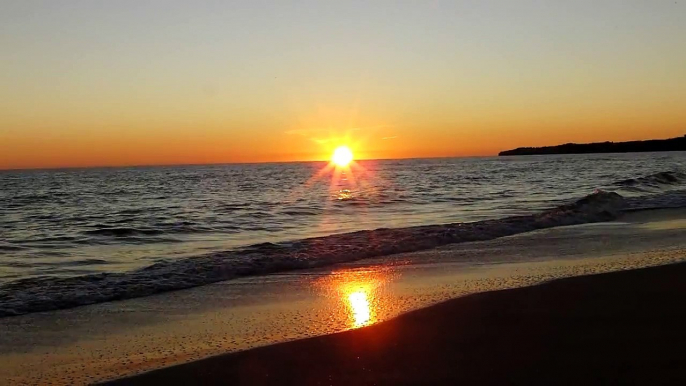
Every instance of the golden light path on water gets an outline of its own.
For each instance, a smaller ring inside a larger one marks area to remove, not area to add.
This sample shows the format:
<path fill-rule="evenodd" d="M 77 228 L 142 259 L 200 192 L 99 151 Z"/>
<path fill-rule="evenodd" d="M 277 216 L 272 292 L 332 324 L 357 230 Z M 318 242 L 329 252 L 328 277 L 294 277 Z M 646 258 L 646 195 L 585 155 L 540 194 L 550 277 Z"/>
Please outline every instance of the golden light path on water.
<path fill-rule="evenodd" d="M 334 149 L 329 161 L 320 169 L 315 172 L 300 188 L 293 191 L 283 202 L 294 202 L 305 194 L 305 191 L 321 180 L 329 179 L 329 185 L 330 195 L 336 200 L 345 200 L 352 199 L 358 185 L 356 175 L 370 177 L 369 171 L 354 160 L 353 150 L 347 145 L 340 145 Z"/>
<path fill-rule="evenodd" d="M 334 272 L 326 279 L 326 283 L 320 283 L 320 289 L 329 294 L 329 298 L 334 297 L 339 303 L 339 308 L 331 316 L 332 320 L 345 321 L 345 328 L 357 328 L 369 325 L 379 321 L 378 316 L 391 312 L 394 307 L 381 299 L 382 288 L 393 278 L 390 270 L 381 269 L 369 270 L 358 270 Z M 310 179 L 303 184 L 302 188 L 307 189 L 320 179 L 329 179 L 329 193 L 332 200 L 327 202 L 326 209 L 330 209 L 334 202 L 355 200 L 359 194 L 361 177 L 367 181 L 372 180 L 379 182 L 386 182 L 355 161 L 352 148 L 344 143 L 335 148 L 329 162 L 315 173 Z M 330 227 L 335 228 L 335 224 L 329 223 L 329 218 L 325 214 L 319 228 L 326 229 Z M 364 208 L 357 206 L 356 216 L 363 216 L 366 212 Z M 289 198 L 292 200 L 297 197 L 297 193 Z"/>
<path fill-rule="evenodd" d="M 354 159 L 355 145 L 347 142 L 351 145 L 342 144 L 336 147 L 330 157 L 329 161 L 313 171 L 312 176 L 297 188 L 292 190 L 282 201 L 283 205 L 297 205 L 302 198 L 312 194 L 311 189 L 319 189 L 318 185 L 322 183 L 328 185 L 328 198 L 323 201 L 323 210 L 317 228 L 317 235 L 325 235 L 355 230 L 360 227 L 353 225 L 358 222 L 362 224 L 367 221 L 368 209 L 365 205 L 380 193 L 382 189 L 386 189 L 393 184 L 377 174 L 374 165 L 374 161 L 366 161 L 369 168 Z M 346 215 L 342 223 L 340 216 L 329 216 L 329 213 L 345 211 Z M 346 202 L 352 202 L 351 206 L 341 207 Z"/>

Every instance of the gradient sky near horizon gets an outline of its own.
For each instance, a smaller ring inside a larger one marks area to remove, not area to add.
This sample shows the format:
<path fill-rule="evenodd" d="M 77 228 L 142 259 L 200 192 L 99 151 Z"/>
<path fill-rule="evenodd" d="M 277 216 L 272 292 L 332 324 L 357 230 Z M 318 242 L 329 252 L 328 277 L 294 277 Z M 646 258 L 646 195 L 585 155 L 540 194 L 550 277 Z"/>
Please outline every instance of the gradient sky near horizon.
<path fill-rule="evenodd" d="M 388 158 L 490 155 L 507 148 L 575 142 L 663 138 L 686 135 L 686 1 L 637 0 L 521 1 L 187 1 L 173 0 L 67 1 L 1 0 L 0 5 L 0 168 L 281 161 L 326 159 L 337 144 L 350 143 L 358 158 Z"/>

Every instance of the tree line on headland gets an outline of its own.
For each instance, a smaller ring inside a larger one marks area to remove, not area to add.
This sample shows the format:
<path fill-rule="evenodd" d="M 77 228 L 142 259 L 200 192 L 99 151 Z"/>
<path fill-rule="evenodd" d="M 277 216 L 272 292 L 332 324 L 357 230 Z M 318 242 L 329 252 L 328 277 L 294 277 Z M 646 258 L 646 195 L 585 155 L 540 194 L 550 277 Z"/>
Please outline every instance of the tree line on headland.
<path fill-rule="evenodd" d="M 603 142 L 582 144 L 570 143 L 555 146 L 535 147 L 522 147 L 510 150 L 500 152 L 498 156 L 527 155 L 573 154 L 606 153 L 652 152 L 671 151 L 686 151 L 686 134 L 682 137 L 679 137 L 667 139 L 620 142 Z"/>

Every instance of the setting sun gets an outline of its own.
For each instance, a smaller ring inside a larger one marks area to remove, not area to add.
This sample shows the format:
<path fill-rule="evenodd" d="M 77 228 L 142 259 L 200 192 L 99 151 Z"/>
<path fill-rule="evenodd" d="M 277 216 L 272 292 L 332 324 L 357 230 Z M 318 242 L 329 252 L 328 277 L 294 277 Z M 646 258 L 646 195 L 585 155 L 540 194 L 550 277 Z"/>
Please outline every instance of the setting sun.
<path fill-rule="evenodd" d="M 340 146 L 335 149 L 332 158 L 332 160 L 337 166 L 344 167 L 348 166 L 353 159 L 353 154 L 348 146 Z"/>

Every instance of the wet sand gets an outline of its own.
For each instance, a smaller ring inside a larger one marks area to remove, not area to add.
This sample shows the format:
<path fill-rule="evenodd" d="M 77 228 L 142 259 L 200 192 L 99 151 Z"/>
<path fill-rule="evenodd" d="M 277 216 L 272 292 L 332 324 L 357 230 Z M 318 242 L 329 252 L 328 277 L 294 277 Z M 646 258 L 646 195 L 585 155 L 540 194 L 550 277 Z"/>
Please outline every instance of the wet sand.
<path fill-rule="evenodd" d="M 457 244 L 426 251 L 369 259 L 328 268 L 232 280 L 186 290 L 141 298 L 0 319 L 0 384 L 82 385 L 116 379 L 231 352 L 237 352 L 299 339 L 332 334 L 387 321 L 404 313 L 470 294 L 536 285 L 556 279 L 686 262 L 686 210 L 666 210 L 634 213 L 614 222 L 554 228 L 483 242 Z"/>
<path fill-rule="evenodd" d="M 109 383 L 113 385 L 188 384 L 305 385 L 494 384 L 686 384 L 686 309 L 683 304 L 686 293 L 686 263 L 665 266 L 563 279 L 535 286 L 477 294 L 451 300 L 403 315 L 395 319 L 360 329 L 232 353 L 151 372 Z"/>

